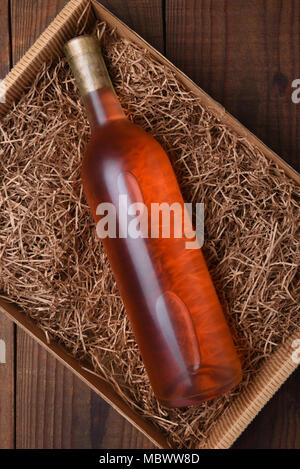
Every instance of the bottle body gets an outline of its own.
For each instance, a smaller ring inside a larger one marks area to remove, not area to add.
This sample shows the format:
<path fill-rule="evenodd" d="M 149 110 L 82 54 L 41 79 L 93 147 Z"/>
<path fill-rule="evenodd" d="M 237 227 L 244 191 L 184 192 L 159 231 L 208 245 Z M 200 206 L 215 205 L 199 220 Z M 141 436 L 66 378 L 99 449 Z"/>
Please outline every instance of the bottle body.
<path fill-rule="evenodd" d="M 212 398 L 228 390 L 241 380 L 240 363 L 235 352 L 230 332 L 205 262 L 201 249 L 186 249 L 185 238 L 135 238 L 128 237 L 104 238 L 103 243 L 145 364 L 146 369 L 155 394 L 162 404 L 169 407 L 186 406 Z M 170 162 L 162 147 L 149 135 L 125 119 L 112 119 L 93 132 L 82 166 L 82 178 L 84 190 L 96 224 L 102 216 L 96 214 L 99 203 L 109 203 L 118 208 L 120 195 L 127 195 L 130 203 L 143 202 L 150 212 L 151 203 L 183 204 L 182 196 Z M 117 229 L 120 223 L 117 212 Z"/>
<path fill-rule="evenodd" d="M 155 395 L 163 405 L 170 407 L 180 407 L 192 405 L 215 397 L 229 390 L 241 380 L 241 368 L 222 309 L 200 248 L 188 248 L 186 235 L 176 236 L 175 229 L 167 236 L 163 236 L 163 220 L 159 218 L 156 224 L 156 236 L 152 232 L 152 204 L 179 205 L 185 214 L 183 199 L 168 156 L 156 140 L 126 119 L 112 88 L 97 41 L 93 36 L 82 36 L 67 42 L 66 54 L 77 81 L 86 109 L 92 133 L 82 164 L 82 179 L 84 191 L 97 227 L 104 214 L 98 206 L 115 207 L 116 231 L 113 236 L 103 237 L 102 241 L 128 315 Z M 129 231 L 124 232 L 124 209 L 119 202 L 125 198 L 130 205 L 134 204 L 142 210 L 150 222 L 151 230 L 146 237 L 130 235 Z"/>

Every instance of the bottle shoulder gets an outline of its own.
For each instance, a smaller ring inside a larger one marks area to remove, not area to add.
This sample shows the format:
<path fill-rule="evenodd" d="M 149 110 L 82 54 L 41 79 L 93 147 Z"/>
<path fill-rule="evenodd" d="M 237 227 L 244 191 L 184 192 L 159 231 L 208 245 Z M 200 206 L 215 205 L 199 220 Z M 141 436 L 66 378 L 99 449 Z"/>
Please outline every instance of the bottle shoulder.
<path fill-rule="evenodd" d="M 127 185 L 134 189 L 135 194 L 139 192 L 143 194 L 142 199 L 149 201 L 154 196 L 161 200 L 166 197 L 166 193 L 170 195 L 170 200 L 179 200 L 181 196 L 175 174 L 167 154 L 158 142 L 149 134 L 142 129 L 128 121 L 117 120 L 103 126 L 93 135 L 82 162 L 81 175 L 84 189 L 90 200 L 110 200 L 117 196 L 119 186 L 125 187 Z"/>
<path fill-rule="evenodd" d="M 107 122 L 106 124 L 100 127 L 97 131 L 93 132 L 86 150 L 86 155 L 90 156 L 96 153 L 109 154 L 111 158 L 120 156 L 124 156 L 124 154 L 130 154 L 133 156 L 138 153 L 146 153 L 155 149 L 156 152 L 163 151 L 162 147 L 160 145 L 150 134 L 146 132 L 140 127 L 131 122 L 126 118 L 124 119 L 119 119 Z"/>

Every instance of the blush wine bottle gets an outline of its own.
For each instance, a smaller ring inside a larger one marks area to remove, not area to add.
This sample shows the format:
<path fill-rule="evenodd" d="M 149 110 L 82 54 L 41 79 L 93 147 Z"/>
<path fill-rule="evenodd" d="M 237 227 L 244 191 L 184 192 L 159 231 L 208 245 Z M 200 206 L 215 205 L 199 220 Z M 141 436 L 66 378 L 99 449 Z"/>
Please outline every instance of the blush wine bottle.
<path fill-rule="evenodd" d="M 187 247 L 187 235 L 178 236 L 174 233 L 179 226 L 170 229 L 170 236 L 162 236 L 163 222 L 160 216 L 154 230 L 151 225 L 151 233 L 140 230 L 140 237 L 124 231 L 124 214 L 121 209 L 120 200 L 127 200 L 129 205 L 139 207 L 151 224 L 150 216 L 152 204 L 178 205 L 184 210 L 183 198 L 170 161 L 162 146 L 150 135 L 126 118 L 116 96 L 107 71 L 98 40 L 93 36 L 85 35 L 70 40 L 65 46 L 65 53 L 76 80 L 91 128 L 91 137 L 82 162 L 82 180 L 84 192 L 96 224 L 103 219 L 104 213 L 99 207 L 103 204 L 115 207 L 116 236 L 102 236 L 102 240 L 140 351 L 153 390 L 160 403 L 167 407 L 181 407 L 193 405 L 213 398 L 227 392 L 241 381 L 241 364 L 234 347 L 233 340 L 200 247 L 196 248 Z"/>

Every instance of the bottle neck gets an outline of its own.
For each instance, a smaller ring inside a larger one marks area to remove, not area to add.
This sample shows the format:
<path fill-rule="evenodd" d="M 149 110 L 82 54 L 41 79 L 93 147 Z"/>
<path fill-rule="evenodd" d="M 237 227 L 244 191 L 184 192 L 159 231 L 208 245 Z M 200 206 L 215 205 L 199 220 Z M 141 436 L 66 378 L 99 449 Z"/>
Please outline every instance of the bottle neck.
<path fill-rule="evenodd" d="M 105 62 L 101 53 L 100 45 L 95 36 L 87 35 L 83 35 L 72 39 L 66 43 L 65 48 L 66 57 L 72 70 L 86 109 L 92 132 L 93 132 L 108 122 L 113 120 L 125 118 L 125 116 L 114 92 L 113 88 Z"/>
<path fill-rule="evenodd" d="M 86 94 L 82 98 L 86 109 L 88 120 L 90 124 L 92 133 L 96 131 L 100 127 L 111 121 L 119 119 L 126 118 L 120 104 L 112 88 L 110 87 L 104 87 L 92 91 Z"/>

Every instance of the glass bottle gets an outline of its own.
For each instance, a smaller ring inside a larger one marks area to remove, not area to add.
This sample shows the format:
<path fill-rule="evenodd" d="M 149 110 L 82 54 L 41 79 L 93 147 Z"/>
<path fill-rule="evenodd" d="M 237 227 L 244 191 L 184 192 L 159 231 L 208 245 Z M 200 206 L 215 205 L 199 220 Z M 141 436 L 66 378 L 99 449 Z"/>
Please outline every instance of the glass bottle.
<path fill-rule="evenodd" d="M 200 248 L 187 248 L 187 235 L 175 236 L 176 226 L 170 229 L 170 237 L 163 237 L 162 217 L 152 221 L 151 231 L 140 230 L 141 237 L 126 232 L 123 202 L 140 208 L 140 227 L 147 219 L 150 223 L 152 204 L 166 203 L 169 208 L 175 203 L 184 210 L 184 203 L 176 177 L 168 157 L 161 145 L 149 134 L 129 121 L 125 116 L 114 91 L 96 38 L 92 36 L 80 36 L 69 41 L 65 48 L 67 58 L 75 76 L 86 110 L 91 129 L 91 138 L 82 161 L 82 181 L 85 195 L 97 226 L 105 215 L 105 207 L 115 207 L 116 224 L 109 236 L 102 235 L 102 240 L 146 368 L 154 393 L 162 405 L 169 407 L 190 406 L 223 394 L 241 381 L 241 367 L 225 317 Z"/>

